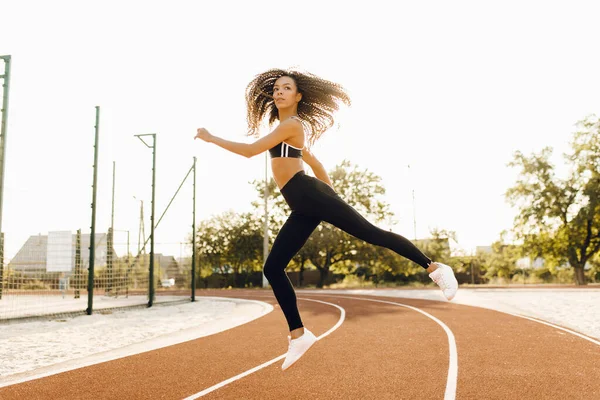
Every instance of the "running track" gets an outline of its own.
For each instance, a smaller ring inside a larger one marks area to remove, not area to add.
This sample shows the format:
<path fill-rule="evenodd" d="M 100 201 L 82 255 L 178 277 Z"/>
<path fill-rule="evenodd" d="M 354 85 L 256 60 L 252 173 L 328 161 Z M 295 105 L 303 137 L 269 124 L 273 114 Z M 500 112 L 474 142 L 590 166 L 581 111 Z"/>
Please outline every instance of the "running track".
<path fill-rule="evenodd" d="M 198 291 L 201 296 L 233 297 L 265 301 L 275 306 L 274 311 L 246 324 L 203 338 L 14 385 L 0 388 L 0 399 L 269 399 L 587 399 L 600 399 L 600 341 L 551 325 L 529 319 L 485 309 L 436 301 L 341 294 L 321 294 L 297 292 L 300 310 L 304 322 L 320 339 L 299 362 L 283 373 L 280 368 L 288 345 L 285 320 L 270 290 Z"/>

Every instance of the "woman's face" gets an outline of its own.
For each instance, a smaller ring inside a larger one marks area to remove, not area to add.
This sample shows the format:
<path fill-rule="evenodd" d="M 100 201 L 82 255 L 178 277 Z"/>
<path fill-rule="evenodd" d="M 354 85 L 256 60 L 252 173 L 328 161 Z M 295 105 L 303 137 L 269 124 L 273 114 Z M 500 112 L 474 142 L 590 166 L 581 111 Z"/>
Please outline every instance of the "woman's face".
<path fill-rule="evenodd" d="M 297 87 L 295 81 L 291 77 L 287 76 L 283 76 L 275 81 L 273 92 L 273 96 L 275 104 L 278 109 L 286 108 L 297 105 L 297 103 L 301 100 L 302 94 L 297 91 Z"/>

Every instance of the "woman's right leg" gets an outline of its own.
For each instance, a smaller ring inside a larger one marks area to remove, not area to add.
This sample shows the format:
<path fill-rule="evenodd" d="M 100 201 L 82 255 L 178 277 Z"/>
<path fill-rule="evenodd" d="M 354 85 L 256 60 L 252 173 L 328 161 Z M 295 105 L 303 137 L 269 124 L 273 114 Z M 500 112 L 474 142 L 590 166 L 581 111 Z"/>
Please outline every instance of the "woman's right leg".
<path fill-rule="evenodd" d="M 438 262 L 434 263 L 416 246 L 403 236 L 381 229 L 370 222 L 346 202 L 330 187 L 318 179 L 307 176 L 303 176 L 298 179 L 299 185 L 298 192 L 302 193 L 302 201 L 296 203 L 296 210 L 329 223 L 358 238 L 372 244 L 385 247 L 410 260 L 420 265 L 429 272 L 429 276 L 443 291 L 448 301 L 453 298 L 458 288 L 458 284 L 451 267 Z"/>
<path fill-rule="evenodd" d="M 270 251 L 264 266 L 264 273 L 272 288 L 275 296 L 283 312 L 289 326 L 290 332 L 303 326 L 299 313 L 297 305 L 297 301 L 294 289 L 285 271 L 285 269 L 293 257 L 301 248 L 304 245 L 311 234 L 321 221 L 316 218 L 303 215 L 293 211 L 279 232 Z"/>
<path fill-rule="evenodd" d="M 305 211 L 311 215 L 331 224 L 356 237 L 369 243 L 387 248 L 427 269 L 432 260 L 410 241 L 401 235 L 381 229 L 370 222 L 345 201 L 329 186 L 315 178 L 307 178 L 312 186 L 310 200 L 305 202 L 306 206 L 311 208 Z"/>

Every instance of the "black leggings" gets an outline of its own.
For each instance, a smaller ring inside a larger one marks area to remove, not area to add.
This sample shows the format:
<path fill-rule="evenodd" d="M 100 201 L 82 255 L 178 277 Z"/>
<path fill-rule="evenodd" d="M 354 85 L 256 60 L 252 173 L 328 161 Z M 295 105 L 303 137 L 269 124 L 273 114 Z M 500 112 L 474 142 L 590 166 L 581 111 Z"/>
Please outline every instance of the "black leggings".
<path fill-rule="evenodd" d="M 264 273 L 272 287 L 275 296 L 286 318 L 290 331 L 303 326 L 298 310 L 296 296 L 292 285 L 285 271 L 288 264 L 305 243 L 311 234 L 321 221 L 327 222 L 360 239 L 372 244 L 385 247 L 394 251 L 400 255 L 426 268 L 431 260 L 418 249 L 412 242 L 397 234 L 379 228 L 373 225 L 342 199 L 338 195 L 331 187 L 316 178 L 306 175 L 304 171 L 298 171 L 284 186 L 281 190 L 282 194 L 292 211 L 276 238 L 264 266 Z"/>

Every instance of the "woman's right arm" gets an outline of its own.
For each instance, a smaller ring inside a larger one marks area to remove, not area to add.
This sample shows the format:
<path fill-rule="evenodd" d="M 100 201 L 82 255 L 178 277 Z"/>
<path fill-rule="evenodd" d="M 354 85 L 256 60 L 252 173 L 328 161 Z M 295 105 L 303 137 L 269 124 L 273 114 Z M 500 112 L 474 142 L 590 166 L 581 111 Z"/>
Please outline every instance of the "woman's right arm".
<path fill-rule="evenodd" d="M 320 161 L 308 150 L 305 148 L 302 150 L 303 154 L 303 159 L 311 168 L 316 178 L 324 182 L 333 189 L 333 185 L 324 167 Z"/>

